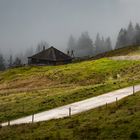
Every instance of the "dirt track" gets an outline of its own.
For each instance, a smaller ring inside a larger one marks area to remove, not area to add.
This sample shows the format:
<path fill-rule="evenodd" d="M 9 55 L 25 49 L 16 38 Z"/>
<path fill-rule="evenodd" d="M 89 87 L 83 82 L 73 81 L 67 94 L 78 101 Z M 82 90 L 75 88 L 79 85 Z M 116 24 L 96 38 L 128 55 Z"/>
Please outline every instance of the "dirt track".
<path fill-rule="evenodd" d="M 134 55 L 132 56 L 120 56 L 110 57 L 110 59 L 115 60 L 140 60 L 140 55 Z"/>
<path fill-rule="evenodd" d="M 53 119 L 63 118 L 64 117 L 69 116 L 69 110 L 71 107 L 71 115 L 77 114 L 81 112 L 87 111 L 88 110 L 93 109 L 106 104 L 107 103 L 111 103 L 116 101 L 116 97 L 119 100 L 123 98 L 133 94 L 133 87 L 128 87 L 126 88 L 125 88 L 111 92 L 95 97 L 91 98 L 81 101 L 77 102 L 67 105 L 53 109 L 48 111 L 43 111 L 45 112 L 38 113 L 34 115 L 34 122 L 47 121 Z M 27 123 L 31 123 L 32 121 L 32 116 L 28 116 L 10 122 L 10 125 L 20 124 Z M 140 91 L 140 85 L 136 85 L 138 86 L 135 86 L 135 92 Z M 8 125 L 8 122 L 4 123 L 2 123 L 2 126 L 4 126 Z"/>

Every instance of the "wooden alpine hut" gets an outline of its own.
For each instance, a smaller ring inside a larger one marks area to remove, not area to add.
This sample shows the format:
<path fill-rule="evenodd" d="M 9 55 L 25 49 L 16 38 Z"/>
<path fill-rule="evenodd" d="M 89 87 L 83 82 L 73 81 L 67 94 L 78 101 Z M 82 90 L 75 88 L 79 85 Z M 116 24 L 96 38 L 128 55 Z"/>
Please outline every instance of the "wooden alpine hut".
<path fill-rule="evenodd" d="M 52 46 L 53 47 L 51 47 L 47 49 L 45 49 L 45 46 L 42 51 L 32 56 L 28 57 L 28 64 L 31 65 L 56 65 L 67 64 L 72 62 L 72 57 L 64 53 L 57 49 Z"/>

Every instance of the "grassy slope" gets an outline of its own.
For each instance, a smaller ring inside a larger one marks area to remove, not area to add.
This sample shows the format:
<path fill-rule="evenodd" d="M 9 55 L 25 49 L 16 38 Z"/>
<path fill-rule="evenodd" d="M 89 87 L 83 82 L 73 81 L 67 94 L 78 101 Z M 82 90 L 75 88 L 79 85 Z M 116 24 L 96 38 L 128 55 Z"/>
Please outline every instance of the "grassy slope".
<path fill-rule="evenodd" d="M 105 54 L 100 54 L 94 57 L 94 59 L 105 57 L 120 56 L 127 56 L 125 55 L 129 56 L 136 55 L 140 55 L 140 46 L 126 46 L 126 47 L 118 49 L 108 52 L 104 53 Z"/>
<path fill-rule="evenodd" d="M 88 140 L 99 139 L 110 140 L 115 139 L 119 140 L 132 139 L 140 139 L 140 92 L 136 94 L 128 97 L 118 102 L 118 106 L 116 106 L 115 102 L 114 104 L 108 105 L 107 110 L 105 106 L 79 114 L 79 115 L 72 116 L 71 118 L 66 118 L 57 120 L 53 120 L 48 122 L 43 122 L 39 123 L 22 125 L 18 126 L 5 127 L 0 129 L 0 136 L 1 140 L 7 139 L 15 139 L 13 140 L 22 139 L 26 140 L 33 139 L 41 139 L 60 140 L 58 139 L 65 140 Z"/>
<path fill-rule="evenodd" d="M 0 74 L 0 80 L 1 78 L 0 85 L 0 121 L 5 121 L 13 119 L 31 114 L 63 105 L 101 94 L 113 90 L 123 87 L 131 85 L 134 83 L 140 83 L 140 61 L 120 61 L 105 59 L 101 59 L 94 61 L 88 61 L 72 64 L 62 66 L 42 67 L 25 67 L 16 69 L 12 69 L 7 71 Z M 117 77 L 118 73 L 120 76 L 120 78 Z"/>

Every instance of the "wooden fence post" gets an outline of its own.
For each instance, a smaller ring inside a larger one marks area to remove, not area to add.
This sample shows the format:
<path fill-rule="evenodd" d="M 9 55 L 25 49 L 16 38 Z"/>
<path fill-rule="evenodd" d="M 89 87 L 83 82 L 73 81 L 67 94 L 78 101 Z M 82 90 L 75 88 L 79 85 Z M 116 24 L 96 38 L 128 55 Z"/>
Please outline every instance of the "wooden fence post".
<path fill-rule="evenodd" d="M 34 121 L 34 113 L 32 116 L 32 124 Z"/>
<path fill-rule="evenodd" d="M 71 107 L 69 107 L 69 117 L 71 117 Z"/>
<path fill-rule="evenodd" d="M 8 120 L 8 126 L 10 126 L 10 120 Z"/>
<path fill-rule="evenodd" d="M 133 96 L 135 93 L 135 86 L 133 84 Z"/>
<path fill-rule="evenodd" d="M 116 106 L 118 106 L 118 98 L 116 96 Z"/>

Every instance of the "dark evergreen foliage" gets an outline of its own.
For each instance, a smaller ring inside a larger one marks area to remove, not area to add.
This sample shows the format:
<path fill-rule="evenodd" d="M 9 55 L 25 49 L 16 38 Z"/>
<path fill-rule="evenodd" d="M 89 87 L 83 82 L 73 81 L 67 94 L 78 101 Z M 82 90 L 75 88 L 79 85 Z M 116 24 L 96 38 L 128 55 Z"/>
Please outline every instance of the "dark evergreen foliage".
<path fill-rule="evenodd" d="M 0 54 L 0 71 L 6 70 L 5 69 L 5 61 L 2 54 Z"/>
<path fill-rule="evenodd" d="M 112 50 L 111 40 L 109 36 L 107 39 L 106 38 L 105 40 L 103 36 L 101 39 L 99 34 L 97 34 L 95 42 L 96 50 L 96 54 L 99 54 L 107 52 Z"/>
<path fill-rule="evenodd" d="M 115 49 L 121 48 L 126 46 L 133 45 L 140 45 L 140 25 L 137 23 L 135 27 L 136 28 L 134 28 L 132 23 L 130 22 L 127 29 L 124 29 L 122 28 L 119 33 L 118 36 Z"/>
<path fill-rule="evenodd" d="M 14 62 L 13 63 L 14 68 L 15 67 L 23 65 L 22 64 L 21 59 L 17 57 L 16 57 Z"/>
<path fill-rule="evenodd" d="M 8 67 L 12 67 L 13 65 L 13 58 L 11 54 L 8 61 Z"/>
<path fill-rule="evenodd" d="M 74 55 L 78 57 L 92 56 L 96 56 L 95 55 L 110 51 L 112 50 L 111 40 L 109 36 L 106 40 L 103 36 L 101 39 L 99 34 L 97 34 L 96 39 L 94 45 L 93 42 L 88 33 L 89 32 L 85 32 L 83 33 L 82 33 L 77 42 L 76 39 L 72 36 L 70 36 L 68 43 L 67 53 L 68 51 L 69 55 L 72 49 L 74 51 Z"/>
<path fill-rule="evenodd" d="M 40 41 L 42 42 L 39 42 L 36 49 L 36 53 L 38 53 L 42 51 L 44 49 L 45 49 L 49 48 L 49 44 L 45 41 Z"/>

